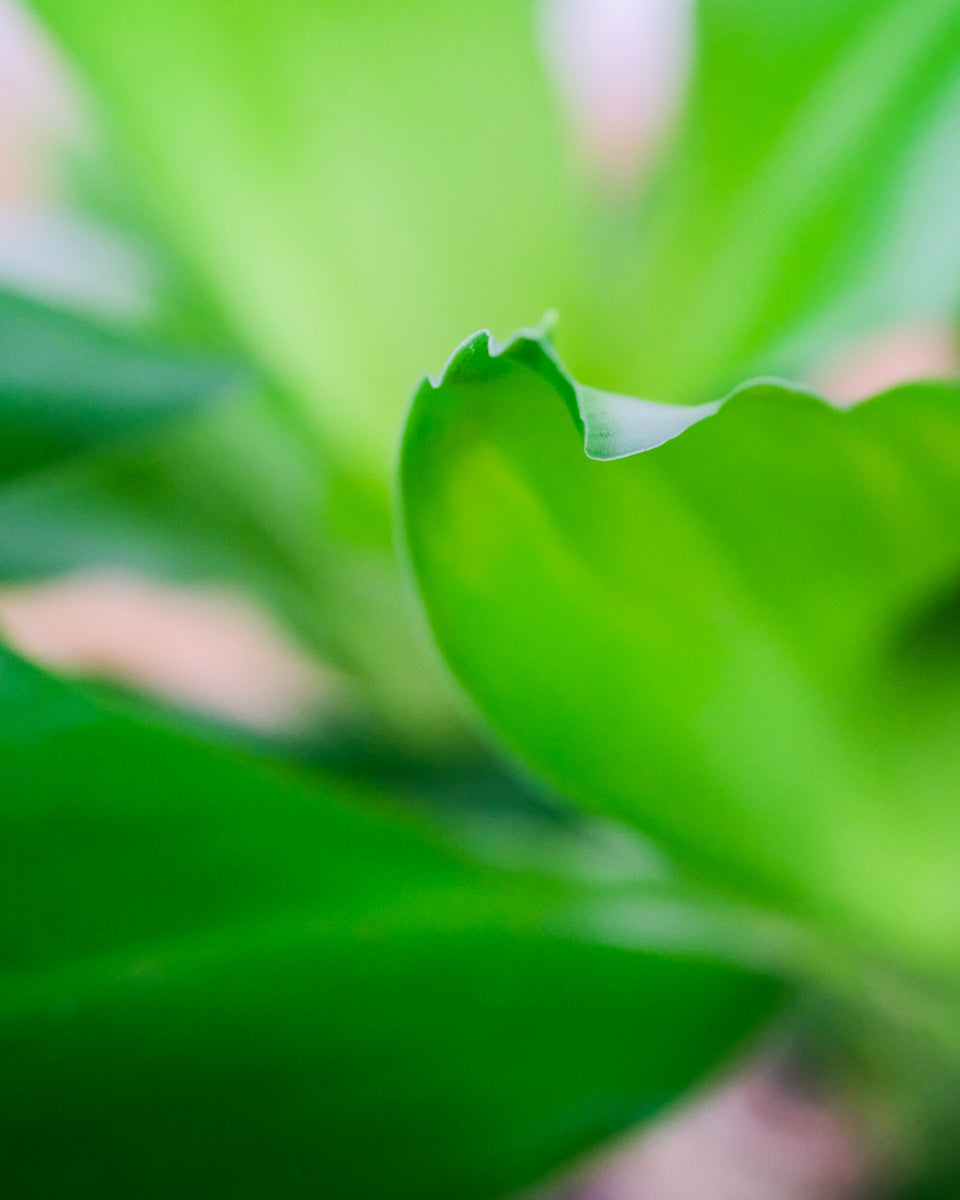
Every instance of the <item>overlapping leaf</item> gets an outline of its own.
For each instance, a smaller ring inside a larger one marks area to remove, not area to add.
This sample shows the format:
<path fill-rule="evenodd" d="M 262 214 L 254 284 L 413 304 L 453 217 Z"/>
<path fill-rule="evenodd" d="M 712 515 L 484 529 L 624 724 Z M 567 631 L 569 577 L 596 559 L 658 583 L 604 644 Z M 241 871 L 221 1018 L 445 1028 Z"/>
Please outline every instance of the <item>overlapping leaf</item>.
<path fill-rule="evenodd" d="M 877 946 L 944 964 L 955 959 L 960 917 L 955 886 L 959 826 L 953 796 L 958 771 L 956 590 L 960 572 L 960 391 L 942 384 L 905 387 L 845 413 L 789 386 L 760 381 L 722 403 L 687 410 L 600 393 L 573 383 L 548 344 L 535 334 L 520 336 L 502 350 L 480 333 L 456 352 L 439 383 L 426 382 L 415 399 L 405 437 L 400 478 L 409 551 L 435 635 L 449 662 L 486 717 L 523 756 L 571 796 L 640 824 L 715 878 L 869 936 Z"/>
<path fill-rule="evenodd" d="M 960 24 L 954 0 L 823 0 L 807 5 L 771 5 L 765 0 L 700 0 L 692 97 L 667 164 L 645 203 L 582 204 L 565 168 L 559 126 L 537 58 L 531 4 L 519 0 L 474 6 L 431 0 L 397 8 L 375 0 L 353 5 L 284 0 L 278 5 L 146 0 L 35 0 L 37 9 L 87 72 L 168 226 L 213 287 L 241 336 L 318 417 L 336 456 L 352 470 L 382 472 L 398 406 L 416 374 L 471 325 L 515 326 L 529 312 L 560 305 L 567 317 L 562 337 L 575 363 L 597 380 L 672 401 L 704 399 L 755 370 L 805 372 L 849 337 L 904 322 L 945 321 L 955 308 L 960 248 L 954 230 L 952 144 L 960 111 L 957 76 Z"/>
<path fill-rule="evenodd" d="M 3 1046 L 4 1180 L 24 1200 L 73 1190 L 101 1197 L 233 1196 L 494 1197 L 657 1108 L 724 1052 L 769 1007 L 774 990 L 757 976 L 649 936 L 647 950 L 619 950 L 591 932 L 609 893 L 551 876 L 504 872 L 473 864 L 419 828 L 329 779 L 314 786 L 99 706 L 4 652 L 0 665 L 0 921 L 0 1042 Z"/>
<path fill-rule="evenodd" d="M 950 143 L 958 24 L 952 0 L 822 0 L 810 5 L 772 5 L 763 0 L 701 0 L 693 96 L 664 173 L 641 209 L 622 196 L 610 206 L 571 187 L 556 117 L 537 58 L 530 3 L 518 0 L 475 6 L 432 0 L 397 6 L 284 0 L 279 5 L 102 0 L 35 0 L 35 5 L 95 89 L 164 225 L 219 299 L 233 328 L 323 429 L 324 456 L 339 461 L 324 512 L 328 528 L 352 541 L 386 543 L 380 490 L 399 408 L 415 376 L 468 328 L 489 323 L 504 329 L 553 304 L 565 313 L 562 337 L 574 363 L 597 381 L 663 399 L 707 400 L 754 368 L 806 372 L 848 335 L 904 322 L 942 321 L 955 303 L 952 154 L 939 152 Z M 383 626 L 377 615 L 403 611 L 384 563 L 357 566 L 334 540 L 322 556 L 339 579 L 338 612 L 373 613 L 353 623 L 349 657 L 359 663 Z M 362 661 L 363 673 L 412 680 L 423 672 L 396 649 L 414 642 L 403 629 Z M 430 715 L 444 706 L 432 693 L 425 704 L 394 686 L 387 707 Z M 378 599 L 369 605 L 366 581 L 376 572 Z"/>
<path fill-rule="evenodd" d="M 206 402 L 240 392 L 247 382 L 243 371 L 236 363 L 175 353 L 101 327 L 78 316 L 8 293 L 0 296 L 0 482 L 80 452 L 143 431 L 198 409 Z"/>

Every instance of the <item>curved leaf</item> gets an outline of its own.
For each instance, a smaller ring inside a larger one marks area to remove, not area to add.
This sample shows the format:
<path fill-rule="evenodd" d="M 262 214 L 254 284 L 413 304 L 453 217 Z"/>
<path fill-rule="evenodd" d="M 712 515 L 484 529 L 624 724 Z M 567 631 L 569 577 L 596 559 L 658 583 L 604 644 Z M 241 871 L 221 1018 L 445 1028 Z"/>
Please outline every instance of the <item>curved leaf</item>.
<path fill-rule="evenodd" d="M 347 468 L 382 474 L 400 401 L 426 361 L 436 361 L 462 330 L 487 322 L 508 328 L 553 304 L 568 314 L 562 340 L 579 367 L 600 381 L 667 400 L 704 400 L 754 371 L 807 372 L 846 339 L 904 322 L 949 321 L 959 300 L 960 244 L 955 233 L 955 141 L 960 112 L 960 20 L 954 0 L 818 0 L 798 6 L 758 0 L 699 0 L 697 61 L 689 104 L 667 163 L 640 207 L 629 197 L 583 197 L 565 159 L 560 122 L 538 63 L 530 0 L 467 5 L 452 0 L 244 3 L 241 15 L 225 0 L 33 0 L 35 7 L 90 79 L 163 221 L 220 299 L 234 328 L 273 373 L 305 402 Z"/>
<path fill-rule="evenodd" d="M 637 949 L 618 948 L 603 932 L 602 913 L 623 892 L 550 875 L 500 870 L 473 862 L 422 827 L 328 777 L 311 786 L 303 779 L 151 726 L 56 682 L 3 651 L 0 663 L 0 1030 L 4 1071 L 0 1099 L 6 1183 L 25 1200 L 70 1192 L 101 1197 L 316 1197 L 492 1197 L 521 1184 L 657 1108 L 693 1080 L 768 1011 L 777 990 L 763 977 L 723 962 L 710 945 L 677 947 L 677 916 L 652 884 L 653 924 Z"/>
<path fill-rule="evenodd" d="M 603 394 L 575 384 L 539 334 L 520 335 L 503 349 L 480 333 L 457 350 L 440 380 L 422 385 L 408 420 L 401 461 L 403 511 L 409 553 L 434 632 L 453 669 L 488 720 L 523 757 L 570 796 L 639 824 L 723 885 L 857 929 L 890 950 L 942 964 L 960 951 L 960 903 L 955 886 L 960 818 L 953 800 L 960 753 L 953 731 L 960 707 L 960 544 L 960 390 L 915 384 L 843 413 L 791 386 L 763 380 L 741 387 L 724 403 L 683 410 Z"/>

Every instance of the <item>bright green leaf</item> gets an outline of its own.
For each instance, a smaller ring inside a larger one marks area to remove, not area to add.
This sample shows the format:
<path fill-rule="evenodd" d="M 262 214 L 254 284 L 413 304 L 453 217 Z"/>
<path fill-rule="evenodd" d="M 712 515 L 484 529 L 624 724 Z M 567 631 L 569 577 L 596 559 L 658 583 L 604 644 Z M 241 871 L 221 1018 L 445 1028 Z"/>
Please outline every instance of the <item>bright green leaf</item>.
<path fill-rule="evenodd" d="M 236 332 L 280 381 L 309 406 L 342 462 L 384 477 L 401 407 L 425 362 L 438 358 L 464 329 L 492 319 L 514 324 L 556 302 L 574 199 L 565 183 L 558 127 L 537 54 L 531 5 L 525 0 L 417 0 L 399 5 L 379 0 L 276 0 L 270 4 L 224 0 L 38 0 L 35 7 L 84 70 L 126 146 L 145 193 L 223 304 Z"/>
<path fill-rule="evenodd" d="M 380 1 L 227 5 L 226 0 L 34 0 L 35 6 L 85 71 L 123 140 L 145 193 L 224 306 L 237 333 L 318 419 L 343 466 L 378 477 L 391 447 L 397 407 L 424 363 L 436 360 L 465 327 L 516 325 L 527 313 L 558 305 L 567 314 L 562 342 L 577 365 L 600 382 L 667 400 L 704 400 L 752 372 L 807 373 L 850 338 L 905 323 L 946 322 L 960 300 L 960 245 L 956 236 L 954 144 L 960 115 L 960 16 L 953 0 L 821 0 L 796 6 L 759 0 L 699 0 L 697 59 L 690 102 L 664 169 L 639 207 L 631 197 L 584 196 L 565 165 L 560 123 L 538 60 L 529 0 L 469 5 L 433 0 L 393 7 Z"/>
<path fill-rule="evenodd" d="M 236 363 L 190 357 L 154 347 L 122 333 L 108 330 L 85 319 L 15 295 L 0 293 L 0 482 L 102 444 L 151 429 L 168 420 L 192 412 L 205 402 L 241 391 L 247 379 Z"/>
<path fill-rule="evenodd" d="M 749 375 L 774 374 L 805 378 L 857 338 L 896 328 L 951 324 L 960 300 L 960 240 L 956 215 L 958 172 L 954 147 L 960 130 L 960 10 L 954 0 L 813 0 L 800 4 L 752 0 L 699 0 L 697 63 L 689 109 L 662 177 L 656 180 L 638 230 L 634 215 L 612 244 L 593 291 L 564 304 L 563 345 L 579 371 L 600 384 L 663 400 L 692 403 L 711 399 Z"/>
<path fill-rule="evenodd" d="M 845 412 L 790 386 L 759 380 L 722 403 L 689 410 L 603 394 L 575 384 L 539 335 L 521 335 L 503 349 L 479 333 L 457 350 L 439 383 L 425 382 L 414 401 L 402 452 L 401 485 L 409 553 L 436 638 L 454 671 L 487 719 L 525 759 L 573 798 L 636 823 L 724 885 L 870 936 L 873 946 L 942 964 L 955 963 L 960 923 L 955 782 L 960 772 L 957 589 L 960 578 L 960 390 L 944 385 L 908 386 Z"/>
<path fill-rule="evenodd" d="M 69 1193 L 109 1197 L 364 1197 L 494 1197 L 537 1176 L 597 1140 L 643 1117 L 685 1087 L 768 1011 L 775 989 L 756 975 L 723 963 L 710 947 L 676 946 L 677 918 L 647 884 L 655 908 L 640 950 L 605 942 L 602 913 L 624 892 L 549 875 L 500 870 L 473 863 L 413 822 L 327 778 L 315 784 L 154 727 L 91 700 L 4 653 L 0 666 L 0 1029 L 5 1183 L 23 1200 Z"/>

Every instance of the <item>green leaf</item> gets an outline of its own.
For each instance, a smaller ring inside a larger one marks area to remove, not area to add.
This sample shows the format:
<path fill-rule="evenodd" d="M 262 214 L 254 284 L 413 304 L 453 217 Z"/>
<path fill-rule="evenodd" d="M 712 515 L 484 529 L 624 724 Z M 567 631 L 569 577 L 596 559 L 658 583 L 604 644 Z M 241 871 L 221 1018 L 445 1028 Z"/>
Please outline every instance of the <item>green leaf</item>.
<path fill-rule="evenodd" d="M 436 360 L 463 330 L 494 318 L 511 325 L 555 302 L 574 199 L 565 183 L 556 121 L 537 55 L 528 0 L 417 0 L 400 5 L 371 0 L 349 4 L 295 0 L 237 5 L 219 0 L 37 0 L 36 9 L 82 66 L 125 145 L 147 196 L 220 299 L 238 335 L 318 421 L 341 464 L 385 478 L 401 408 L 425 361 Z"/>
<path fill-rule="evenodd" d="M 142 722 L 52 680 L 5 652 L 0 660 L 0 1036 L 3 1060 L 4 1179 L 22 1200 L 71 1193 L 104 1197 L 370 1197 L 491 1197 L 529 1181 L 583 1148 L 648 1114 L 683 1089 L 769 1010 L 776 988 L 756 974 L 722 962 L 715 946 L 677 943 L 678 917 L 659 884 L 640 892 L 478 864 L 378 798 L 360 795 L 332 778 L 308 781 Z M 603 914 L 626 900 L 640 918 L 641 934 L 633 950 L 615 945 Z"/>
<path fill-rule="evenodd" d="M 9 481 L 0 490 L 0 583 L 29 583 L 76 571 L 99 570 L 129 572 L 186 586 L 218 584 L 256 598 L 308 649 L 347 671 L 357 689 L 357 721 L 372 724 L 376 742 L 443 757 L 463 750 L 468 737 L 461 716 L 453 707 L 445 674 L 428 640 L 416 626 L 415 604 L 393 560 L 333 541 L 324 518 L 325 479 L 281 404 L 269 395 L 251 394 L 234 402 L 206 406 L 196 413 L 130 441 L 125 439 L 50 470 Z"/>
<path fill-rule="evenodd" d="M 771 4 L 766 0 L 700 0 L 697 63 L 688 111 L 662 176 L 656 180 L 642 214 L 642 237 L 632 213 L 614 235 L 593 289 L 565 304 L 561 344 L 579 372 L 606 386 L 662 400 L 692 403 L 711 399 L 750 375 L 775 374 L 805 379 L 853 340 L 890 328 L 951 324 L 960 301 L 960 244 L 955 217 L 956 157 L 951 151 L 960 129 L 960 11 L 953 0 L 819 0 L 803 4 Z"/>
<path fill-rule="evenodd" d="M 552 305 L 565 311 L 563 345 L 577 367 L 602 384 L 674 401 L 706 400 L 753 372 L 807 374 L 848 339 L 894 325 L 950 320 L 960 299 L 960 245 L 954 228 L 955 144 L 960 116 L 960 18 L 953 0 L 821 0 L 801 5 L 772 5 L 766 0 L 700 0 L 693 92 L 674 146 L 643 202 L 592 195 L 570 176 L 557 115 L 538 62 L 529 0 L 469 5 L 442 0 L 245 4 L 241 16 L 223 0 L 34 0 L 35 7 L 86 72 L 167 228 L 219 298 L 239 336 L 318 421 L 341 466 L 377 477 L 384 471 L 401 402 L 425 362 L 436 361 L 464 330 L 486 323 L 507 329 Z"/>
<path fill-rule="evenodd" d="M 255 594 L 316 640 L 324 623 L 323 599 L 318 582 L 321 537 L 318 494 L 323 482 L 312 475 L 308 452 L 279 420 L 278 407 L 268 397 L 252 393 L 235 402 L 207 406 L 133 441 L 121 440 L 50 470 L 10 481 L 0 491 L 0 580 L 27 581 L 88 569 L 117 569 L 187 584 L 220 583 Z"/>
<path fill-rule="evenodd" d="M 480 333 L 457 350 L 439 382 L 426 381 L 414 400 L 401 453 L 401 489 L 408 550 L 435 636 L 449 663 L 485 717 L 512 747 L 565 793 L 599 810 L 633 821 L 722 885 L 868 937 L 873 948 L 955 971 L 960 953 L 957 810 L 960 620 L 960 390 L 943 384 L 906 386 L 844 413 L 791 386 L 763 380 L 744 386 L 723 403 L 685 410 L 596 392 L 575 384 L 540 335 L 520 335 L 503 349 Z"/>
<path fill-rule="evenodd" d="M 920 1183 L 910 1184 L 897 1189 L 893 1196 L 893 1200 L 956 1200 L 960 1193 L 960 1187 L 954 1175 L 944 1178 L 928 1179 Z"/>
<path fill-rule="evenodd" d="M 125 333 L 109 330 L 81 317 L 8 293 L 0 293 L 0 483 L 86 450 L 148 430 L 193 410 L 205 403 L 240 391 L 248 381 L 236 363 L 188 356 L 152 346 Z"/>
<path fill-rule="evenodd" d="M 256 595 L 311 648 L 333 658 L 358 680 L 381 735 L 421 744 L 463 737 L 461 722 L 450 711 L 441 673 L 424 651 L 425 640 L 410 635 L 410 598 L 401 594 L 394 560 L 332 539 L 325 511 L 330 481 L 319 468 L 312 444 L 282 398 L 252 387 L 248 371 L 225 359 L 184 354 L 57 310 L 0 294 L 0 583 L 23 582 L 90 568 L 117 569 L 190 584 L 223 583 Z"/>

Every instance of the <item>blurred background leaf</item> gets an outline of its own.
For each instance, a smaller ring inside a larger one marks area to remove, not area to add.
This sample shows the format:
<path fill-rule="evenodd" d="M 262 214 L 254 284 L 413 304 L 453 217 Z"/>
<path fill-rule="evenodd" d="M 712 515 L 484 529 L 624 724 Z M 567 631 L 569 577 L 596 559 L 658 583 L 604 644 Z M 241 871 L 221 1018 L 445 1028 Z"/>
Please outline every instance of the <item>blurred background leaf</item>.
<path fill-rule="evenodd" d="M 250 388 L 250 375 L 238 362 L 178 353 L 9 292 L 0 292 L 0 427 L 4 432 L 0 451 L 0 482 L 90 449 L 158 427 L 191 414 L 215 400 L 238 396 Z"/>
<path fill-rule="evenodd" d="M 114 325 L 8 292 L 0 292 L 0 485 L 0 583 L 25 585 L 82 571 L 119 572 L 183 585 L 229 587 L 252 596 L 276 616 L 311 652 L 333 660 L 351 673 L 355 682 L 354 715 L 370 736 L 391 741 L 398 749 L 463 747 L 465 731 L 444 702 L 445 689 L 437 671 L 431 672 L 424 641 L 410 636 L 408 598 L 399 595 L 380 554 L 365 547 L 332 552 L 323 517 L 330 476 L 318 467 L 314 446 L 280 400 L 265 388 L 239 356 L 183 350 L 168 336 Z"/>
<path fill-rule="evenodd" d="M 94 1 L 81 4 L 42 3 L 36 7 L 85 68 L 167 225 L 213 285 L 238 334 L 323 429 L 332 454 L 350 470 L 384 481 L 400 408 L 419 374 L 467 329 L 485 320 L 519 323 L 554 302 L 570 251 L 572 195 L 562 164 L 559 126 L 538 61 L 529 3 L 511 0 L 468 6 L 443 0 L 419 0 L 400 9 L 376 0 L 350 5 L 283 0 L 279 5 Z"/>
<path fill-rule="evenodd" d="M 950 149 L 960 129 L 960 12 L 953 0 L 824 0 L 802 5 L 783 5 L 761 0 L 700 0 L 697 60 L 686 116 L 661 174 L 654 179 L 637 224 L 635 215 L 611 223 L 607 247 L 594 244 L 596 283 L 561 329 L 561 347 L 578 375 L 597 385 L 659 400 L 693 403 L 712 400 L 749 375 L 775 374 L 809 381 L 825 360 L 864 335 L 912 327 L 953 325 L 960 296 L 960 244 L 955 217 L 956 165 Z"/>

